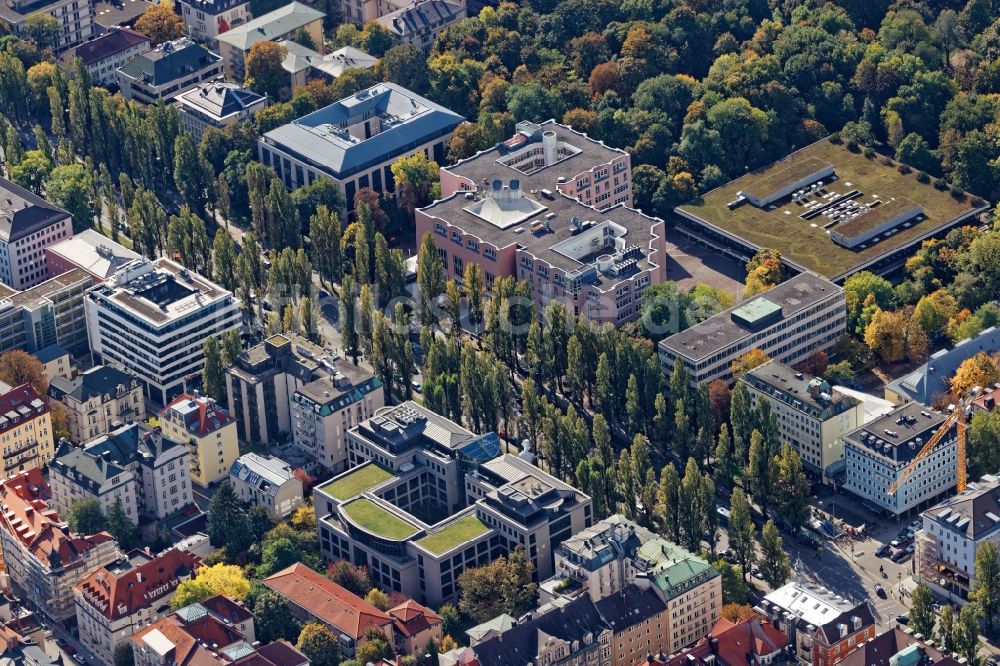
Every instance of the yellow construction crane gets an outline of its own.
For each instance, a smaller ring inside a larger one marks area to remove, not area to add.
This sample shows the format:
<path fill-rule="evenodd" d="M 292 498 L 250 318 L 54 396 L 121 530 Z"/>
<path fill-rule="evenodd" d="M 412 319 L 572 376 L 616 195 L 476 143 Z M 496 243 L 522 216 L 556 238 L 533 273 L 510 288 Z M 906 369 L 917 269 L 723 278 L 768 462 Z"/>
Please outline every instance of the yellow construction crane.
<path fill-rule="evenodd" d="M 957 479 L 956 488 L 957 492 L 965 491 L 967 480 L 966 451 L 966 420 L 968 404 L 975 395 L 975 390 L 969 397 L 959 402 L 957 406 L 908 465 L 900 473 L 895 482 L 891 484 L 887 492 L 889 496 L 894 495 L 902 484 L 917 467 L 922 460 L 927 457 L 947 434 L 954 425 L 957 430 L 956 456 L 957 472 Z"/>

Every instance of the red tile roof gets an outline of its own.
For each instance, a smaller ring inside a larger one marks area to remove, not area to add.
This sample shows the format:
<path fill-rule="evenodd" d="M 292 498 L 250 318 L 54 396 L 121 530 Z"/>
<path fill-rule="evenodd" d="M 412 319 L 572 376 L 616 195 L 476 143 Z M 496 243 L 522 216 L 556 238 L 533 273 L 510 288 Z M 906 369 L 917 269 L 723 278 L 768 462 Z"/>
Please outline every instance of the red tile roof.
<path fill-rule="evenodd" d="M 89 603 L 111 621 L 134 614 L 144 608 L 163 605 L 182 580 L 189 578 L 200 563 L 200 558 L 184 550 L 173 548 L 156 557 L 123 573 L 116 574 L 105 567 L 96 570 L 74 588 Z"/>
<path fill-rule="evenodd" d="M 215 401 L 208 397 L 189 394 L 181 394 L 160 411 L 161 415 L 169 410 L 178 411 L 172 408 L 186 402 L 190 402 L 197 406 L 197 410 L 184 414 L 183 419 L 188 430 L 199 437 L 209 434 L 235 421 L 233 416 Z"/>
<path fill-rule="evenodd" d="M 387 626 L 394 620 L 361 598 L 300 563 L 297 563 L 263 580 L 263 584 L 322 622 L 358 640 L 371 628 Z"/>
<path fill-rule="evenodd" d="M 73 569 L 84 564 L 81 557 L 95 547 L 114 539 L 107 531 L 87 536 L 71 533 L 67 523 L 63 522 L 56 511 L 48 507 L 49 489 L 38 468 L 21 472 L 0 484 L 0 528 L 15 536 L 23 548 L 54 569 Z"/>
<path fill-rule="evenodd" d="M 408 600 L 389 610 L 388 613 L 393 619 L 396 629 L 406 637 L 413 637 L 426 630 L 439 624 L 443 623 L 443 618 L 437 614 L 413 600 Z"/>
<path fill-rule="evenodd" d="M 789 643 L 788 637 L 768 622 L 758 617 L 753 617 L 736 623 L 721 617 L 712 629 L 708 637 L 702 638 L 695 646 L 669 658 L 660 657 L 652 657 L 641 662 L 635 666 L 683 666 L 695 662 L 700 658 L 714 653 L 720 666 L 743 666 L 750 662 L 747 655 L 766 656 L 784 649 Z"/>
<path fill-rule="evenodd" d="M 23 384 L 1 395 L 0 396 L 0 434 L 19 426 L 23 423 L 34 419 L 51 411 L 48 405 L 29 384 Z M 31 403 L 38 401 L 35 405 Z"/>

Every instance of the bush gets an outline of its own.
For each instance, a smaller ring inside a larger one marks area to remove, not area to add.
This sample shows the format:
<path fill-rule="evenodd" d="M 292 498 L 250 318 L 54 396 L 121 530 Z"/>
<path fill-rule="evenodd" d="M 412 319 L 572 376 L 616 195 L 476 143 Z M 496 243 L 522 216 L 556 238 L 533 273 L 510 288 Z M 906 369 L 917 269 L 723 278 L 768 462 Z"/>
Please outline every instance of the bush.
<path fill-rule="evenodd" d="M 922 183 L 928 183 L 930 180 L 930 176 L 924 171 L 919 171 L 916 177 L 918 181 Z"/>
<path fill-rule="evenodd" d="M 982 206 L 986 204 L 985 200 L 977 196 L 973 196 L 970 201 L 972 205 L 978 207 Z"/>
<path fill-rule="evenodd" d="M 866 146 L 862 149 L 862 153 L 866 158 L 871 159 L 875 156 L 875 151 L 871 146 Z"/>
<path fill-rule="evenodd" d="M 940 177 L 934 180 L 934 187 L 939 190 L 944 190 L 948 188 L 948 182 L 942 177 Z"/>
<path fill-rule="evenodd" d="M 849 140 L 846 144 L 847 149 L 852 152 L 857 153 L 859 149 L 858 145 L 854 140 Z"/>
<path fill-rule="evenodd" d="M 965 193 L 960 189 L 952 185 L 949 189 L 951 196 L 958 201 L 963 201 L 966 197 Z"/>
<path fill-rule="evenodd" d="M 885 166 L 889 167 L 893 166 L 894 163 L 892 159 L 888 157 L 882 157 L 880 161 L 881 164 Z"/>
<path fill-rule="evenodd" d="M 907 165 L 905 164 L 902 164 L 898 165 L 897 170 L 902 174 L 907 174 L 911 173 L 912 169 Z"/>
<path fill-rule="evenodd" d="M 842 143 L 842 140 L 839 132 L 834 132 L 828 137 L 828 141 L 832 144 L 839 145 Z"/>

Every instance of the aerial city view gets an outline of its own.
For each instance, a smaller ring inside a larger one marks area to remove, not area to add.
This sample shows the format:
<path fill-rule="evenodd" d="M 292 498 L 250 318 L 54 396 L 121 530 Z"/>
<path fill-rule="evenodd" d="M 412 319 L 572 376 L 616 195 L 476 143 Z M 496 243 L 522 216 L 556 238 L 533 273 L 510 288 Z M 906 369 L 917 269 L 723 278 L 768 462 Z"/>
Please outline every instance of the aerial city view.
<path fill-rule="evenodd" d="M 2 0 L 0 21 L 0 666 L 1000 666 L 1000 0 Z"/>

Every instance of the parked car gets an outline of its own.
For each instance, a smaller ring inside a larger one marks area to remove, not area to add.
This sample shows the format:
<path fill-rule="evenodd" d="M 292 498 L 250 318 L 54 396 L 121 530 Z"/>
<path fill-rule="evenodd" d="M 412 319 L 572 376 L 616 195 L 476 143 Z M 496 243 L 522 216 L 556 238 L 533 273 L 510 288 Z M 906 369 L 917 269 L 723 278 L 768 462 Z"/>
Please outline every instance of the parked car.
<path fill-rule="evenodd" d="M 421 393 L 422 391 L 422 384 L 416 381 L 412 381 L 411 384 L 412 389 L 417 393 Z"/>
<path fill-rule="evenodd" d="M 934 613 L 938 614 L 941 612 L 942 608 L 940 604 L 936 603 L 935 602 L 932 606 Z"/>
<path fill-rule="evenodd" d="M 877 557 L 887 557 L 890 553 L 890 545 L 883 544 L 877 548 L 874 552 Z"/>
<path fill-rule="evenodd" d="M 907 614 L 900 614 L 902 615 L 897 615 L 895 619 L 898 623 L 906 625 L 909 621 L 909 618 Z"/>
<path fill-rule="evenodd" d="M 730 517 L 731 513 L 729 509 L 721 505 L 717 505 L 717 509 L 716 510 L 722 524 L 728 524 Z"/>
<path fill-rule="evenodd" d="M 755 578 L 763 580 L 762 574 L 760 570 L 756 565 L 752 565 L 751 570 L 751 575 Z"/>
<path fill-rule="evenodd" d="M 874 590 L 877 596 L 881 598 L 886 598 L 886 593 L 884 589 L 880 584 L 875 584 Z"/>
<path fill-rule="evenodd" d="M 896 563 L 900 562 L 910 555 L 906 550 L 899 550 L 890 557 L 891 561 L 896 562 Z"/>

